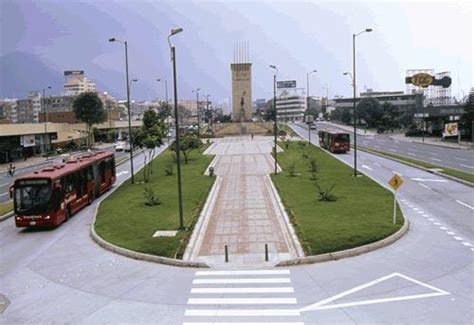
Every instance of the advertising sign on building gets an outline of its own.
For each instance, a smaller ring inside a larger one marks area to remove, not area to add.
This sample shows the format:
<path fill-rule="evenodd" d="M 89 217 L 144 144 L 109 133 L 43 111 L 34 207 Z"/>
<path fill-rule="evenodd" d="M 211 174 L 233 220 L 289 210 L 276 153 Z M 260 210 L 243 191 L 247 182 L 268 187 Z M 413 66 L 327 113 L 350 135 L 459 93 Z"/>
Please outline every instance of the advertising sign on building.
<path fill-rule="evenodd" d="M 296 80 L 288 80 L 286 81 L 277 81 L 277 88 L 279 89 L 292 88 L 296 88 Z"/>
<path fill-rule="evenodd" d="M 445 128 L 443 132 L 443 137 L 456 136 L 458 136 L 458 123 L 447 123 L 446 125 L 445 123 Z"/>
<path fill-rule="evenodd" d="M 36 145 L 35 136 L 36 135 L 24 135 L 20 137 L 20 144 L 24 147 L 31 147 Z"/>
<path fill-rule="evenodd" d="M 80 76 L 84 75 L 84 71 L 82 70 L 67 70 L 65 71 L 64 72 L 64 76 L 75 76 L 82 75 Z"/>

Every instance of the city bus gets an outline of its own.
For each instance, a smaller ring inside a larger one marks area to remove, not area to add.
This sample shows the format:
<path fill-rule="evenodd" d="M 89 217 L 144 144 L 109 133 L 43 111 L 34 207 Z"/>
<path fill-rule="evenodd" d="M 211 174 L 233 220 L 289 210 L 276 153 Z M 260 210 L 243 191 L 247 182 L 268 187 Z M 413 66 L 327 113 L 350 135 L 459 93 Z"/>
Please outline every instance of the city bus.
<path fill-rule="evenodd" d="M 318 133 L 320 146 L 325 149 L 326 149 L 332 153 L 345 153 L 350 151 L 350 137 L 349 133 L 341 131 L 331 130 L 320 130 Z"/>
<path fill-rule="evenodd" d="M 110 152 L 100 151 L 80 156 L 61 164 L 54 164 L 40 170 L 25 175 L 16 179 L 9 191 L 14 201 L 15 223 L 17 227 L 47 227 L 56 226 L 66 221 L 73 215 L 85 206 L 90 204 L 94 199 L 110 189 L 116 180 L 114 153 Z"/>

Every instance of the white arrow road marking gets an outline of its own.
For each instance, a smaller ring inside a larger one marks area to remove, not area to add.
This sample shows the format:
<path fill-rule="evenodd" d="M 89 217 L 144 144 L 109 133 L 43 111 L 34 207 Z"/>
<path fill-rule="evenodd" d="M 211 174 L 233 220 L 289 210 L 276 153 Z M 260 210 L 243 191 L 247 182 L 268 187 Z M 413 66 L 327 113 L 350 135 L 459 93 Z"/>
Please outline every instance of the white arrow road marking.
<path fill-rule="evenodd" d="M 449 181 L 442 179 L 432 179 L 416 178 L 411 178 L 411 180 L 422 182 L 442 182 L 444 183 Z"/>
<path fill-rule="evenodd" d="M 458 200 L 456 200 L 456 202 L 471 209 L 472 210 L 474 210 L 474 207 L 471 206 L 462 201 Z"/>
<path fill-rule="evenodd" d="M 116 174 L 117 177 L 122 175 L 125 174 L 130 173 L 127 171 L 121 171 L 123 172 L 118 172 L 120 173 Z"/>
<path fill-rule="evenodd" d="M 322 310 L 338 308 L 381 303 L 397 301 L 409 300 L 447 295 L 451 293 L 411 278 L 399 273 L 393 273 L 388 275 L 367 283 L 320 301 L 316 303 L 303 308 L 300 310 L 301 312 L 315 310 Z M 423 294 L 411 295 L 388 298 L 376 299 L 328 305 L 327 304 L 341 298 L 375 285 L 394 277 L 400 277 L 404 279 L 429 289 L 436 292 L 434 292 Z"/>
<path fill-rule="evenodd" d="M 362 168 L 368 169 L 368 170 L 372 171 L 372 167 L 371 169 L 370 167 L 366 165 L 362 165 Z"/>
<path fill-rule="evenodd" d="M 430 157 L 431 160 L 440 162 L 443 160 L 439 159 Z"/>
<path fill-rule="evenodd" d="M 424 184 L 420 183 L 418 183 L 419 185 L 429 190 L 433 190 L 431 188 Z"/>

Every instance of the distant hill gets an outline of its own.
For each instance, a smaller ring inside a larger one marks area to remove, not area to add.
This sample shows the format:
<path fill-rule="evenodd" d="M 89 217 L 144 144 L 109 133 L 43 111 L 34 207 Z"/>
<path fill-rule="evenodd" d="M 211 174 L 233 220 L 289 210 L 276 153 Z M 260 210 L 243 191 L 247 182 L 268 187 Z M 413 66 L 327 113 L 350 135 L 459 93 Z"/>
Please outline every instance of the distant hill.
<path fill-rule="evenodd" d="M 16 51 L 4 55 L 0 57 L 0 97 L 17 98 L 23 98 L 27 96 L 29 90 L 40 90 L 51 85 L 53 93 L 60 93 L 63 83 L 61 71 L 56 71 L 47 65 L 34 54 Z"/>

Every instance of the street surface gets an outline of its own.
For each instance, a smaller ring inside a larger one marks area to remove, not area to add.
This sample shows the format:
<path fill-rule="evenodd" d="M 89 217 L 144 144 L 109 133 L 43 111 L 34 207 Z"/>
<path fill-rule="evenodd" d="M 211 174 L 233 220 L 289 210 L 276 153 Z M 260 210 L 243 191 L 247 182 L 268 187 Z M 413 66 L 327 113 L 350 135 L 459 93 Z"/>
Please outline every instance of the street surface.
<path fill-rule="evenodd" d="M 359 151 L 360 169 L 383 185 L 396 171 L 405 181 L 398 194 L 402 209 L 411 222 L 410 231 L 394 244 L 371 253 L 336 261 L 287 268 L 229 269 L 186 269 L 138 261 L 114 254 L 97 246 L 89 237 L 89 228 L 97 201 L 56 229 L 44 231 L 31 231 L 14 228 L 13 218 L 0 223 L 0 244 L 2 248 L 2 262 L 0 266 L 0 302 L 4 295 L 10 302 L 0 319 L 4 324 L 31 323 L 82 323 L 93 324 L 112 323 L 216 324 L 228 322 L 250 323 L 311 324 L 327 323 L 350 324 L 356 323 L 431 324 L 468 324 L 474 321 L 473 295 L 474 289 L 473 273 L 474 239 L 473 225 L 474 199 L 471 188 L 414 168 Z M 128 162 L 117 168 L 118 179 L 117 186 L 128 177 Z M 292 126 L 302 137 L 306 137 L 308 131 L 296 126 Z M 352 154 L 336 156 L 351 164 Z M 143 164 L 142 156 L 134 158 L 137 168 Z"/>
<path fill-rule="evenodd" d="M 0 173 L 0 203 L 10 200 L 9 191 L 10 187 L 16 179 L 21 176 L 42 168 L 52 163 L 60 163 L 63 157 L 59 155 L 55 157 L 50 160 L 41 162 L 37 164 L 22 168 L 17 167 L 13 178 L 6 173 Z M 115 158 L 119 159 L 128 155 L 129 155 L 129 152 L 120 151 L 115 153 Z M 105 146 L 101 147 L 101 150 L 109 150 L 114 151 L 113 144 L 109 144 L 109 146 Z M 82 152 L 75 152 L 74 155 L 78 155 Z M 82 154 L 86 153 L 85 150 Z"/>
<path fill-rule="evenodd" d="M 461 149 L 451 148 L 393 139 L 386 135 L 381 135 L 369 136 L 359 135 L 357 139 L 359 145 L 394 154 L 399 155 L 433 164 L 460 170 L 470 173 L 474 173 L 474 150 L 470 149 Z M 333 124 L 329 124 L 319 121 L 316 125 L 318 131 L 322 128 L 326 129 L 341 129 Z M 307 129 L 306 124 L 297 124 L 301 127 Z M 351 140 L 352 141 L 353 134 L 350 130 Z"/>

